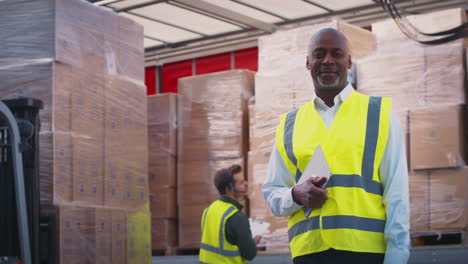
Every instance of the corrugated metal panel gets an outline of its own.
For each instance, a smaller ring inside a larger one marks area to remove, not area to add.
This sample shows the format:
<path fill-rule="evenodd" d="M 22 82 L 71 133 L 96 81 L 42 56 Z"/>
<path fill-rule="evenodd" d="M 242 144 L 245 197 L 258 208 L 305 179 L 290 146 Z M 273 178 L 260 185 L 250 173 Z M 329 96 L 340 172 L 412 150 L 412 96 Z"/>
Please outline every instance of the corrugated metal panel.
<path fill-rule="evenodd" d="M 153 66 L 145 68 L 145 83 L 147 87 L 147 95 L 157 94 L 156 83 L 156 77 L 157 79 L 156 72 L 156 66 Z"/>
<path fill-rule="evenodd" d="M 339 0 L 311 0 L 311 2 L 313 2 L 328 8 L 334 11 L 337 11 L 350 8 L 367 5 L 374 3 L 374 1 L 370 0 L 345 0 L 347 1 Z"/>
<path fill-rule="evenodd" d="M 171 92 L 176 94 L 178 91 L 178 79 L 184 77 L 192 75 L 192 60 L 182 61 L 173 63 L 165 64 L 162 68 L 162 92 L 165 93 Z"/>
<path fill-rule="evenodd" d="M 205 1 L 215 5 L 217 5 L 233 11 L 241 13 L 248 16 L 255 17 L 255 18 L 268 23 L 276 23 L 284 20 L 282 20 L 282 19 L 261 11 L 259 11 L 250 7 L 237 3 L 233 1 L 208 0 L 205 0 Z"/>
<path fill-rule="evenodd" d="M 258 48 L 256 47 L 257 48 L 252 48 L 240 50 L 234 52 L 234 61 L 235 69 L 246 69 L 254 71 L 258 71 Z"/>
<path fill-rule="evenodd" d="M 167 22 L 172 24 L 208 35 L 217 34 L 241 29 L 240 27 L 200 14 L 175 6 L 163 3 L 155 5 L 133 10 L 133 12 Z"/>
<path fill-rule="evenodd" d="M 267 0 L 269 1 L 261 0 L 243 0 L 241 1 L 263 9 L 290 19 L 300 18 L 302 17 L 321 14 L 324 13 L 328 13 L 328 11 L 319 7 L 312 5 L 301 0 L 290 0 L 286 1 L 282 0 Z"/>
<path fill-rule="evenodd" d="M 153 37 L 163 41 L 171 43 L 190 39 L 200 37 L 200 35 L 196 34 L 183 30 L 163 24 L 139 17 L 126 13 L 121 13 L 121 15 L 125 16 L 132 19 L 138 23 L 142 24 L 144 27 L 144 34 L 147 36 Z"/>
<path fill-rule="evenodd" d="M 230 60 L 231 58 L 230 53 L 221 53 L 223 54 L 218 54 L 210 56 L 199 58 L 196 59 L 196 73 L 197 75 L 202 74 L 222 71 L 229 70 L 231 65 Z"/>

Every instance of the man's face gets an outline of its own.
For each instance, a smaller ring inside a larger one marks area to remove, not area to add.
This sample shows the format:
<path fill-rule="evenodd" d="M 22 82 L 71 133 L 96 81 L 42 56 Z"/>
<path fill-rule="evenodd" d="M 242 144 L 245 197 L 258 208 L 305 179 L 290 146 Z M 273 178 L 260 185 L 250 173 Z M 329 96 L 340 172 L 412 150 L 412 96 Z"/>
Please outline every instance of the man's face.
<path fill-rule="evenodd" d="M 238 173 L 233 175 L 234 180 L 234 184 L 233 184 L 237 194 L 243 195 L 247 194 L 248 190 L 248 182 L 246 181 L 242 172 Z"/>
<path fill-rule="evenodd" d="M 341 89 L 345 87 L 347 83 L 347 73 L 352 64 L 346 41 L 339 35 L 335 32 L 331 31 L 326 31 L 320 33 L 311 40 L 308 52 L 306 67 L 310 72 L 316 89 Z"/>

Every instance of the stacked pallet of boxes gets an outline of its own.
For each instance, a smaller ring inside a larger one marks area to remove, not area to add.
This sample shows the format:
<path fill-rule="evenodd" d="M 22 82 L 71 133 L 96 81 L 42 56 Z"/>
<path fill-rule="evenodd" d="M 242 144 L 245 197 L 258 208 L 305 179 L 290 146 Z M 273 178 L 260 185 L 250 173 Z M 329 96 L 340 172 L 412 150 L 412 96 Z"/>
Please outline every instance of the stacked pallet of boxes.
<path fill-rule="evenodd" d="M 351 52 L 353 58 L 360 58 L 370 53 L 373 49 L 372 34 L 367 31 L 340 21 L 331 21 L 331 22 L 282 31 L 259 39 L 259 70 L 256 76 L 255 85 L 255 101 L 251 118 L 252 126 L 250 140 L 249 164 L 250 200 L 250 216 L 258 220 L 265 221 L 271 224 L 268 231 L 263 237 L 261 242 L 269 251 L 280 250 L 285 250 L 289 249 L 287 233 L 287 219 L 273 216 L 264 200 L 261 188 L 266 177 L 269 158 L 273 147 L 276 128 L 279 123 L 279 116 L 304 104 L 315 97 L 313 83 L 309 73 L 305 66 L 309 40 L 312 35 L 319 30 L 328 27 L 337 29 L 348 38 Z"/>
<path fill-rule="evenodd" d="M 150 206 L 152 217 L 152 250 L 169 250 L 173 248 L 177 245 L 177 225 L 176 180 L 176 176 L 177 111 L 177 94 L 162 94 L 148 97 L 148 125 L 149 147 L 149 176 L 150 198 Z"/>
<path fill-rule="evenodd" d="M 0 53 L 0 79 L 0 98 L 5 99 L 21 96 L 41 99 L 44 103 L 44 108 L 40 113 L 41 124 L 40 139 L 40 169 L 41 209 L 56 213 L 57 247 L 58 263 L 150 263 L 150 226 L 147 172 L 147 124 L 146 91 L 143 81 L 143 30 L 141 26 L 123 17 L 80 0 L 47 0 L 23 1 L 7 0 L 0 3 L 1 46 Z"/>
<path fill-rule="evenodd" d="M 392 97 L 394 109 L 404 128 L 408 149 L 411 215 L 411 232 L 413 237 L 423 236 L 428 232 L 462 232 L 468 228 L 468 198 L 467 193 L 468 167 L 464 167 L 466 159 L 466 100 L 465 83 L 466 75 L 464 63 L 465 40 L 459 40 L 444 44 L 431 46 L 419 44 L 405 37 L 392 20 L 373 24 L 373 32 L 376 37 L 377 46 L 374 54 L 359 62 L 357 67 L 358 90 L 366 94 Z M 449 29 L 466 22 L 466 14 L 461 8 L 407 18 L 423 32 L 435 32 Z"/>
<path fill-rule="evenodd" d="M 192 248 L 199 248 L 201 239 L 200 222 L 203 210 L 213 201 L 220 197 L 214 185 L 213 179 L 216 171 L 234 164 L 244 165 L 247 153 L 248 135 L 248 99 L 253 95 L 254 73 L 249 71 L 235 70 L 179 79 L 178 126 L 178 184 L 179 242 L 179 247 L 187 249 Z"/>

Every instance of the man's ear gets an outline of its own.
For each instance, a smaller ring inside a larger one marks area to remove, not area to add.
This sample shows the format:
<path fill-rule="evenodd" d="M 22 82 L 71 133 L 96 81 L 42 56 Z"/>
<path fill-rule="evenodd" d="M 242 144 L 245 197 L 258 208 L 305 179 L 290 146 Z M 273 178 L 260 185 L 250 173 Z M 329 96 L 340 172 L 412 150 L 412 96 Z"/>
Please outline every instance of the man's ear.
<path fill-rule="evenodd" d="M 310 65 L 309 58 L 310 57 L 306 56 L 306 66 L 307 70 L 310 70 Z"/>
<path fill-rule="evenodd" d="M 348 69 L 351 69 L 352 65 L 352 60 L 351 55 L 348 55 L 348 62 L 349 66 L 348 64 Z"/>

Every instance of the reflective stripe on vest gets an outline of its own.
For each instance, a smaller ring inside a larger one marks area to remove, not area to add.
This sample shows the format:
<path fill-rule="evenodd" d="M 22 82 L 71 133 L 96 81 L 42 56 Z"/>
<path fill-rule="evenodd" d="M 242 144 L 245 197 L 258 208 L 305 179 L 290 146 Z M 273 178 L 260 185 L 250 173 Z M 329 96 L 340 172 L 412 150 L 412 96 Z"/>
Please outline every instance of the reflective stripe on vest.
<path fill-rule="evenodd" d="M 295 179 L 296 177 L 296 182 L 298 182 L 302 174 L 302 173 L 297 166 L 297 160 L 293 151 L 292 140 L 296 115 L 299 109 L 295 109 L 289 113 L 288 114 L 285 121 L 284 142 L 284 146 L 288 157 L 295 166 L 296 168 L 296 172 Z"/>
<path fill-rule="evenodd" d="M 381 97 L 370 97 L 367 119 L 366 138 L 362 163 L 362 177 L 358 175 L 332 175 L 327 186 L 357 187 L 363 189 L 367 192 L 375 194 L 382 195 L 383 190 L 381 184 L 372 180 L 374 166 L 374 162 L 379 126 L 379 120 L 381 104 Z M 284 132 L 284 146 L 288 157 L 296 168 L 296 182 L 298 182 L 302 174 L 297 165 L 297 160 L 293 151 L 292 136 L 293 136 L 294 124 L 298 108 L 288 114 L 285 121 Z M 367 183 L 364 178 L 369 180 Z"/>
<path fill-rule="evenodd" d="M 201 247 L 200 248 L 211 252 L 219 254 L 223 256 L 232 257 L 240 256 L 240 252 L 239 251 L 229 250 L 225 250 L 224 247 L 224 225 L 226 217 L 232 213 L 235 209 L 234 207 L 231 207 L 224 213 L 221 220 L 221 224 L 219 230 L 219 248 L 203 243 L 201 243 Z M 206 214 L 207 214 L 209 209 L 208 209 L 203 218 L 203 227 L 204 229 L 204 224 L 206 220 Z"/>
<path fill-rule="evenodd" d="M 376 219 L 353 216 L 340 215 L 338 216 L 324 216 L 322 219 L 323 225 L 323 229 L 337 229 L 341 228 L 354 229 L 364 231 L 379 232 L 383 232 L 385 225 L 385 220 Z M 314 216 L 298 223 L 290 228 L 288 231 L 288 237 L 290 242 L 296 236 L 311 230 L 316 230 L 320 228 L 320 216 Z"/>

